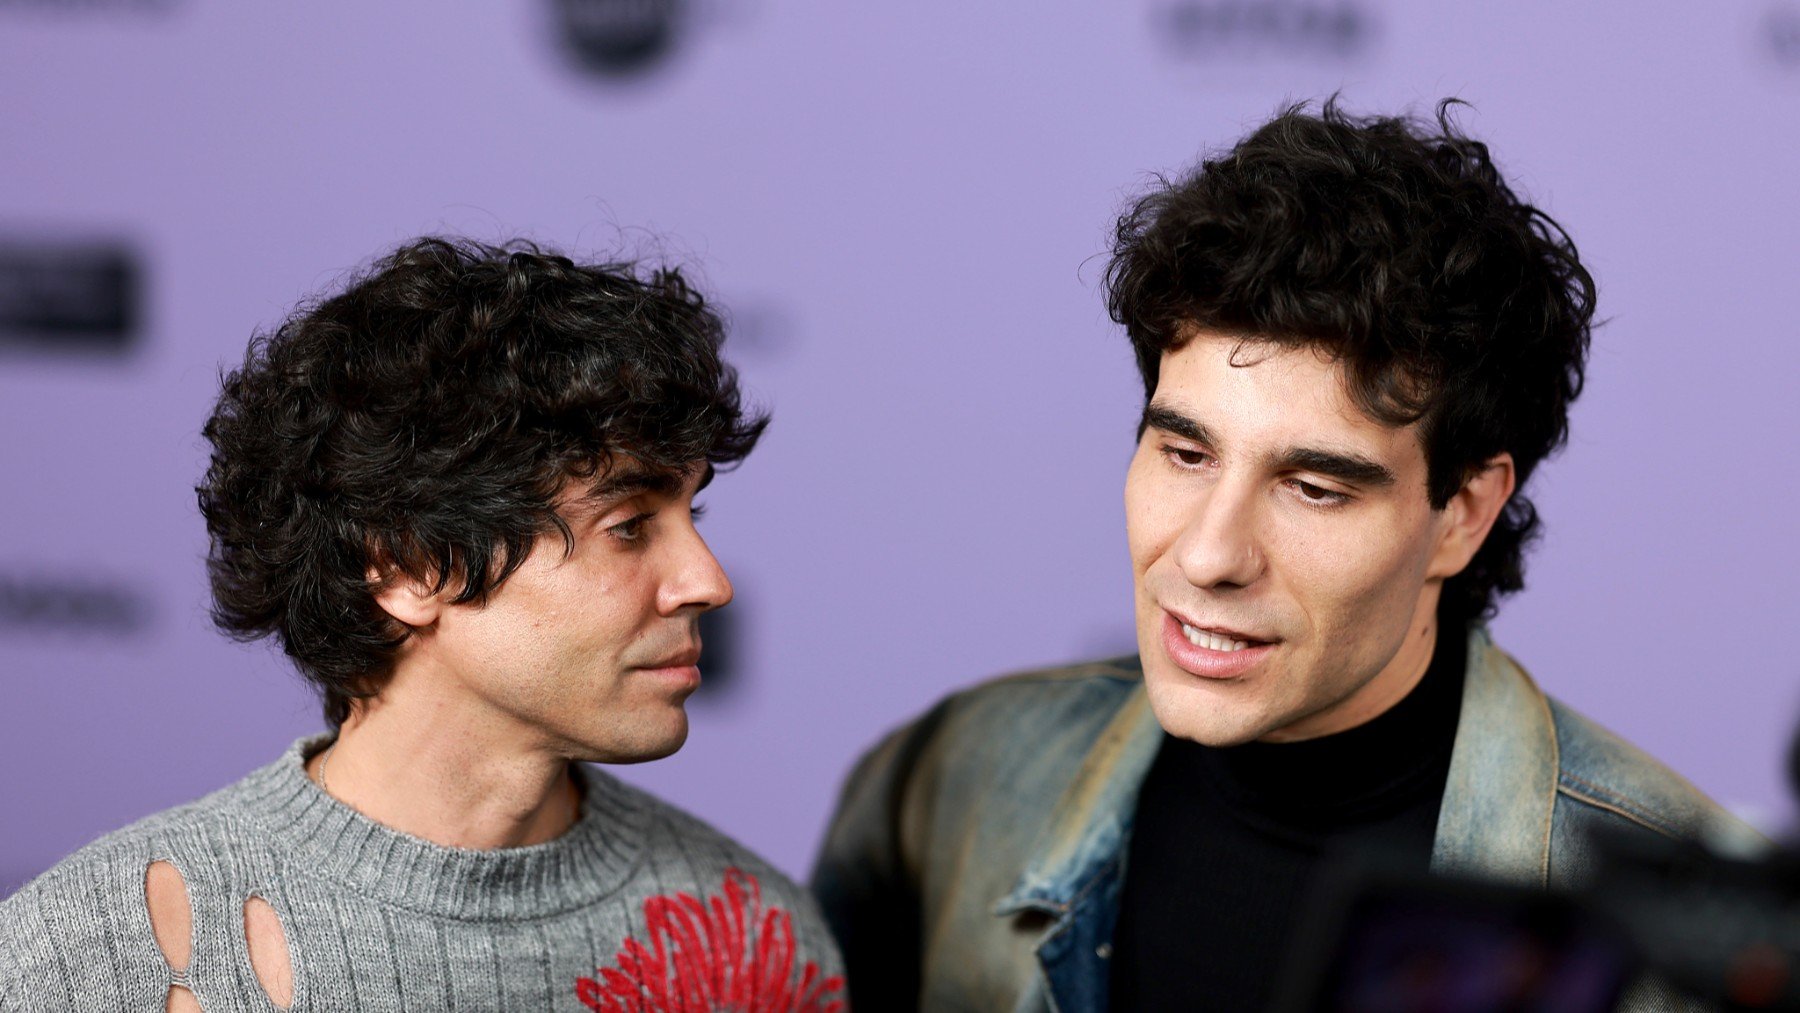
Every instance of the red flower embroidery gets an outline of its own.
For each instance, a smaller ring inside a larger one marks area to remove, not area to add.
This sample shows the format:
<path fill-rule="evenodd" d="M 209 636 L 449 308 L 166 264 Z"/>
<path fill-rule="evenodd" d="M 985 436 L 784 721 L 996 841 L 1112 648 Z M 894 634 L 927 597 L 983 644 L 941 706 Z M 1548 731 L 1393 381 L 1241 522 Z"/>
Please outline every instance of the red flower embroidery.
<path fill-rule="evenodd" d="M 596 978 L 583 977 L 576 980 L 576 995 L 588 1009 L 610 1013 L 844 1013 L 843 977 L 824 978 L 816 962 L 807 961 L 796 979 L 794 965 L 796 956 L 791 914 L 778 907 L 764 908 L 757 879 L 734 867 L 726 870 L 722 896 L 711 896 L 705 903 L 686 893 L 652 897 L 643 904 L 650 946 L 627 938 L 612 967 L 598 968 Z"/>

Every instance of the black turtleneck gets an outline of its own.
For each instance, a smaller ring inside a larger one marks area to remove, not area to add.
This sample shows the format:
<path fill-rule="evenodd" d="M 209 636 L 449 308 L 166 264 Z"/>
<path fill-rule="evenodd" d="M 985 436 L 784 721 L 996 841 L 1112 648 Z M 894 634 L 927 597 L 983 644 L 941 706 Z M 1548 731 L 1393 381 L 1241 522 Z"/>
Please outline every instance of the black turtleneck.
<path fill-rule="evenodd" d="M 1138 796 L 1113 947 L 1111 990 L 1113 1010 L 1261 1010 L 1268 1005 L 1288 947 L 1291 930 L 1318 867 L 1338 854 L 1378 852 L 1383 866 L 1427 870 L 1459 715 L 1467 641 L 1459 631 L 1441 629 L 1428 671 L 1408 697 L 1367 723 L 1334 735 L 1289 744 L 1252 743 L 1229 748 L 1207 747 L 1166 735 Z"/>

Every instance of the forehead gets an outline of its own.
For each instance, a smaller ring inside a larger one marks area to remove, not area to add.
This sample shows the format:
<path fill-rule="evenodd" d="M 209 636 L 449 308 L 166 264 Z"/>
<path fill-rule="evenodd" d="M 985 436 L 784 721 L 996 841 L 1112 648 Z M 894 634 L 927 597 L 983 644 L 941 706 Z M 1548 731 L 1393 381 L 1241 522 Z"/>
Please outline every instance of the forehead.
<path fill-rule="evenodd" d="M 1344 365 L 1315 347 L 1278 344 L 1215 331 L 1195 330 L 1184 344 L 1163 354 L 1153 402 L 1199 421 L 1225 445 L 1214 449 L 1222 453 L 1237 449 L 1252 453 L 1301 447 L 1341 447 L 1377 457 L 1395 466 L 1416 458 L 1423 467 L 1423 451 L 1417 423 L 1395 427 L 1371 417 L 1352 398 Z"/>

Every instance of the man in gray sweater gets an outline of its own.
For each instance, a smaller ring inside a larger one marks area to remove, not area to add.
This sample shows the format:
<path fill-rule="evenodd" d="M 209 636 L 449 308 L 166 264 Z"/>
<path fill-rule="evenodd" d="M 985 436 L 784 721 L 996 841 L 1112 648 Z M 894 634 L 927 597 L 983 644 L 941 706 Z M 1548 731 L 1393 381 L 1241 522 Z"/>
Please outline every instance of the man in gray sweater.
<path fill-rule="evenodd" d="M 773 868 L 708 826 L 584 764 L 641 762 L 673 754 L 688 734 L 684 702 L 699 684 L 697 617 L 730 601 L 732 587 L 694 527 L 696 492 L 751 450 L 767 420 L 741 407 L 734 370 L 720 361 L 721 321 L 677 271 L 578 263 L 530 247 L 425 239 L 400 248 L 347 286 L 255 339 L 204 430 L 214 452 L 198 496 L 211 538 L 209 562 L 218 625 L 234 637 L 274 636 L 321 696 L 332 733 L 294 743 L 275 763 L 204 799 L 148 818 L 85 847 L 0 904 L 0 1010 L 113 1010 L 692 1009 L 841 1010 L 841 961 L 809 897 Z"/>

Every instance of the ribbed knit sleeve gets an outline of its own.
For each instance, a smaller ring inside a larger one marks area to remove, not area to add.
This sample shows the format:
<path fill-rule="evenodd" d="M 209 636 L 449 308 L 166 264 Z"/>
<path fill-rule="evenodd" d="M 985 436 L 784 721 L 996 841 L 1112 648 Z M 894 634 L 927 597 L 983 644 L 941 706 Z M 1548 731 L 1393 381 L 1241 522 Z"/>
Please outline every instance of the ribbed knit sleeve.
<path fill-rule="evenodd" d="M 0 925 L 0 1013 L 15 1013 L 25 1008 L 18 992 L 20 984 L 18 962 L 11 946 L 6 939 L 4 925 Z"/>

